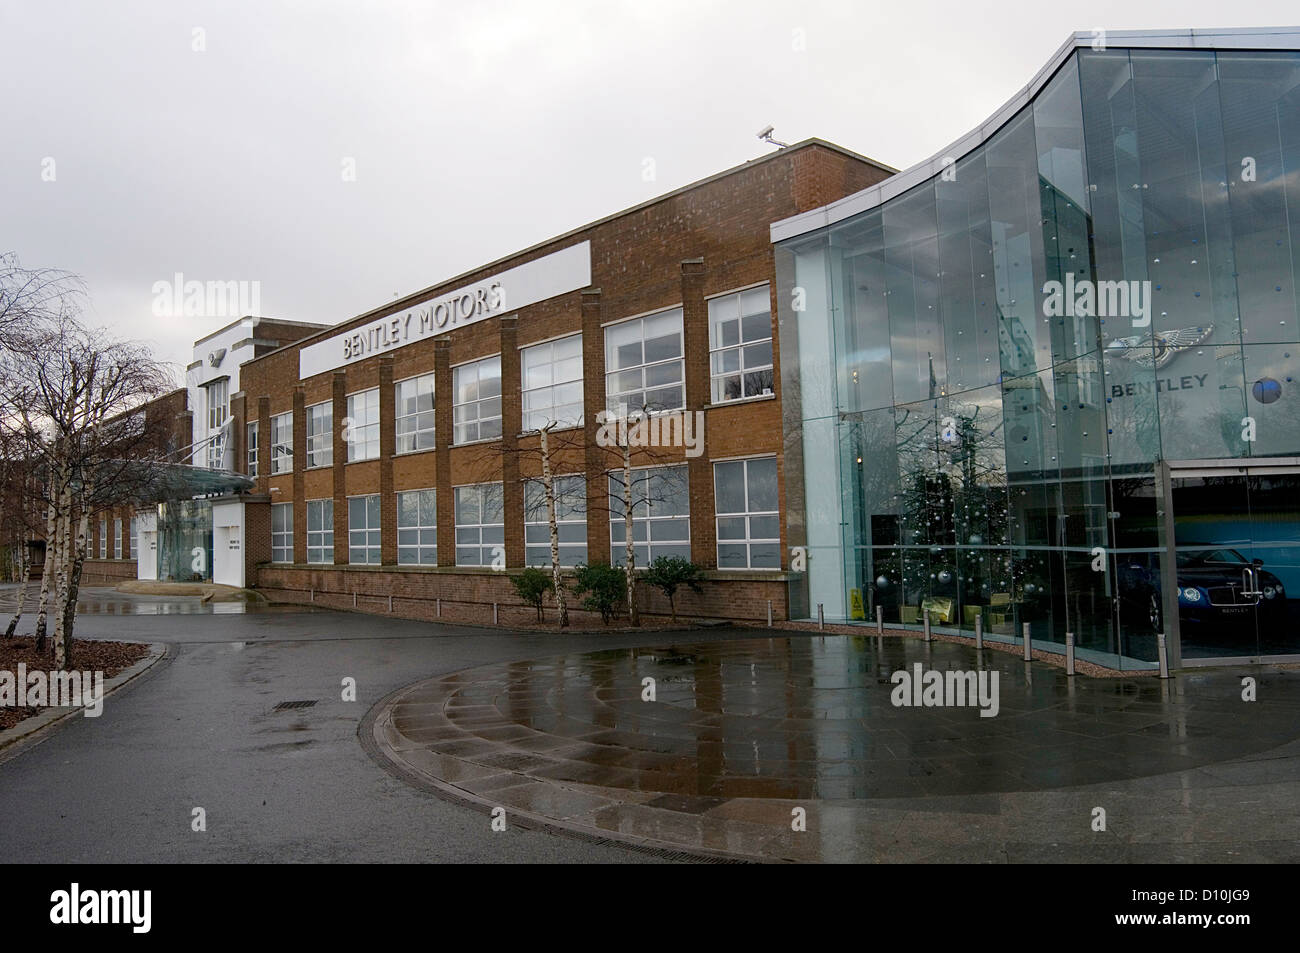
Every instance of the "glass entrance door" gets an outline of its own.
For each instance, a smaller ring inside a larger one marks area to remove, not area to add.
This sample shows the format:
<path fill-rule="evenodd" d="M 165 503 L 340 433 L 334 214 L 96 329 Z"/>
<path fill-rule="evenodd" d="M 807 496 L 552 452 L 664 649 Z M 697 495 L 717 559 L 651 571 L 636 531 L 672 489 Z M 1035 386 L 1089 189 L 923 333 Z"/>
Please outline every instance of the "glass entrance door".
<path fill-rule="evenodd" d="M 1182 655 L 1185 660 L 1225 657 L 1233 658 L 1296 654 L 1300 648 L 1300 521 L 1300 472 L 1293 468 L 1233 467 L 1217 469 L 1172 469 L 1170 481 L 1175 525 L 1177 597 Z"/>

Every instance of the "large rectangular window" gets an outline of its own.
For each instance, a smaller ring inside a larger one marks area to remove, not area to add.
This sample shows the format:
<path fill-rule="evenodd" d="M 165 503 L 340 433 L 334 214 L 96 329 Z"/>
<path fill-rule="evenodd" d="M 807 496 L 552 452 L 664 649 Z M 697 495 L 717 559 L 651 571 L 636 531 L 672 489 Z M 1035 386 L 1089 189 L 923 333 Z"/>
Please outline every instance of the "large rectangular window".
<path fill-rule="evenodd" d="M 227 420 L 229 412 L 228 391 L 229 378 L 222 378 L 212 382 L 206 386 L 207 404 L 208 457 L 207 466 L 213 469 L 222 469 L 224 462 L 225 436 L 222 429 Z"/>
<path fill-rule="evenodd" d="M 763 286 L 709 300 L 710 357 L 711 365 L 711 401 L 715 403 L 773 394 L 773 351 L 769 288 Z"/>
<path fill-rule="evenodd" d="M 633 469 L 630 494 L 633 516 L 633 537 L 636 565 L 643 568 L 659 556 L 678 556 L 689 560 L 690 554 L 688 474 L 686 465 Z M 617 470 L 609 476 L 611 549 L 611 563 L 622 566 L 626 561 L 626 547 L 623 473 Z"/>
<path fill-rule="evenodd" d="M 539 429 L 554 421 L 560 429 L 581 425 L 583 414 L 582 334 L 578 334 L 525 348 L 521 352 L 522 401 L 522 429 L 526 432 Z"/>
<path fill-rule="evenodd" d="M 114 559 L 123 559 L 122 544 L 122 521 L 119 517 L 113 520 L 114 528 L 113 539 Z"/>
<path fill-rule="evenodd" d="M 668 311 L 611 325 L 605 329 L 606 373 L 606 406 L 609 411 L 633 413 L 646 409 L 651 412 L 684 408 L 683 312 L 679 307 Z"/>
<path fill-rule="evenodd" d="M 270 420 L 271 428 L 271 474 L 277 474 L 291 472 L 293 467 L 293 427 L 292 412 L 272 416 Z"/>
<path fill-rule="evenodd" d="M 719 462 L 714 465 L 717 538 L 717 564 L 719 569 L 780 569 L 780 548 L 776 457 Z"/>
<path fill-rule="evenodd" d="M 333 563 L 334 532 L 334 499 L 307 500 L 307 563 L 329 564 Z"/>
<path fill-rule="evenodd" d="M 472 363 L 461 365 L 453 369 L 453 393 L 454 443 L 458 445 L 475 441 L 499 438 L 502 432 L 502 418 L 500 356 L 496 355 Z"/>
<path fill-rule="evenodd" d="M 433 373 L 422 375 L 395 383 L 396 453 L 404 453 L 435 449 L 435 379 Z"/>
<path fill-rule="evenodd" d="M 455 487 L 455 516 L 456 566 L 491 566 L 498 555 L 503 559 L 504 549 L 503 486 L 501 482 Z"/>
<path fill-rule="evenodd" d="M 129 524 L 129 551 L 126 556 L 129 558 L 138 557 L 138 542 L 137 517 L 131 517 Z"/>
<path fill-rule="evenodd" d="M 294 559 L 293 532 L 293 503 L 271 504 L 271 529 L 272 563 L 292 563 Z"/>
<path fill-rule="evenodd" d="M 586 480 L 581 474 L 553 477 L 560 565 L 575 566 L 587 562 L 586 495 Z M 550 566 L 551 558 L 549 517 L 544 485 L 541 480 L 530 480 L 525 483 L 525 522 L 526 566 Z"/>
<path fill-rule="evenodd" d="M 423 489 L 397 493 L 398 551 L 398 565 L 437 565 L 437 517 L 435 489 Z"/>
<path fill-rule="evenodd" d="M 306 464 L 307 468 L 332 466 L 333 460 L 332 402 L 327 401 L 306 408 L 307 457 Z"/>
<path fill-rule="evenodd" d="M 256 477 L 258 470 L 259 422 L 255 421 L 246 425 L 246 444 L 247 476 Z"/>
<path fill-rule="evenodd" d="M 351 462 L 378 458 L 380 450 L 379 415 L 379 391 L 375 388 L 347 396 L 347 429 L 345 435 L 347 442 L 347 460 Z"/>
<path fill-rule="evenodd" d="M 380 495 L 374 495 L 348 498 L 349 560 L 350 564 L 381 564 L 381 534 Z"/>
<path fill-rule="evenodd" d="M 106 559 L 108 554 L 107 541 L 107 520 L 102 518 L 99 522 L 99 545 L 98 554 L 100 559 Z"/>

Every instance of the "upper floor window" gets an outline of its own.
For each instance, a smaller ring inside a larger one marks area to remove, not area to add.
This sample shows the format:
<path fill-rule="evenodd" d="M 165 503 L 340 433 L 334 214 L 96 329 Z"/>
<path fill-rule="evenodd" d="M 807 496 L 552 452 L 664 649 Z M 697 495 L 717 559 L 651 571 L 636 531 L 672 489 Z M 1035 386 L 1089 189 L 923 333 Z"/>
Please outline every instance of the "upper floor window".
<path fill-rule="evenodd" d="M 209 432 L 219 430 L 226 420 L 229 412 L 228 378 L 222 378 L 209 383 L 206 387 L 207 396 L 208 424 Z"/>
<path fill-rule="evenodd" d="M 292 412 L 272 416 L 270 420 L 271 430 L 271 473 L 275 474 L 291 472 L 293 467 L 293 429 Z"/>
<path fill-rule="evenodd" d="M 683 345 L 683 313 L 680 307 L 653 315 L 613 324 L 605 329 L 606 369 L 606 406 L 608 410 L 619 413 L 681 409 L 685 406 Z"/>
<path fill-rule="evenodd" d="M 502 432 L 502 415 L 500 355 L 487 358 L 453 368 L 453 393 L 454 443 L 458 445 L 475 441 L 499 438 Z"/>
<path fill-rule="evenodd" d="M 380 451 L 379 414 L 379 390 L 375 388 L 347 396 L 347 429 L 345 435 L 347 443 L 347 458 L 349 462 L 379 458 Z"/>
<path fill-rule="evenodd" d="M 108 550 L 107 545 L 108 537 L 107 520 L 102 518 L 99 522 L 99 558 L 103 559 L 107 558 Z"/>
<path fill-rule="evenodd" d="M 525 432 L 540 429 L 553 421 L 561 428 L 580 425 L 583 417 L 583 395 L 582 335 L 578 334 L 524 348 L 521 353 L 522 399 L 522 428 Z"/>
<path fill-rule="evenodd" d="M 709 300 L 710 355 L 711 367 L 711 401 L 716 403 L 772 394 L 774 377 L 772 333 L 768 285 L 763 286 Z"/>
<path fill-rule="evenodd" d="M 114 558 L 119 559 L 123 558 L 122 547 L 122 520 L 116 517 L 113 522 L 113 538 Z"/>
<path fill-rule="evenodd" d="M 137 517 L 130 517 L 129 528 L 129 547 L 128 558 L 133 557 L 138 557 L 138 540 Z"/>
<path fill-rule="evenodd" d="M 255 421 L 246 425 L 247 447 L 246 453 L 247 465 L 247 475 L 255 478 L 258 474 L 259 428 L 259 422 Z"/>
<path fill-rule="evenodd" d="M 435 375 L 429 373 L 395 383 L 396 453 L 403 453 L 435 449 Z"/>
<path fill-rule="evenodd" d="M 326 401 L 306 408 L 307 457 L 306 464 L 307 468 L 331 466 L 333 462 L 332 402 Z"/>

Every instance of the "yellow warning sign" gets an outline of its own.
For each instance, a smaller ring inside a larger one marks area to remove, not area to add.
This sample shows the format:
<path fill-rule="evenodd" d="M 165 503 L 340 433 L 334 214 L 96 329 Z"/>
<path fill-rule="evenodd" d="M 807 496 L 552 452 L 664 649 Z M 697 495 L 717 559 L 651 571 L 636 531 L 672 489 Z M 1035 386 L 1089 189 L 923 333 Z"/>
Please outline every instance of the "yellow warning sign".
<path fill-rule="evenodd" d="M 865 613 L 863 600 L 861 590 L 852 587 L 849 591 L 851 610 L 850 618 L 854 620 L 865 620 Z"/>

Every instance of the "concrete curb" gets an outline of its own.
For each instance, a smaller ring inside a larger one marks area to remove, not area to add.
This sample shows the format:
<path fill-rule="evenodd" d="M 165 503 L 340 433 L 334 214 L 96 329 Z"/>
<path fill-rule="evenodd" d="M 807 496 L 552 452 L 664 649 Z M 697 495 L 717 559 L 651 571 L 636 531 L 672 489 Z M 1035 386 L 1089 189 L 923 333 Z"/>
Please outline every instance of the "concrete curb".
<path fill-rule="evenodd" d="M 81 708 L 56 707 L 50 708 L 35 716 L 25 719 L 9 729 L 0 732 L 0 764 L 46 739 L 61 724 L 68 719 L 81 713 Z M 152 643 L 149 648 L 149 654 L 131 666 L 106 681 L 104 688 L 104 699 L 110 696 L 148 671 L 158 662 L 167 657 L 169 650 L 166 643 Z"/>

